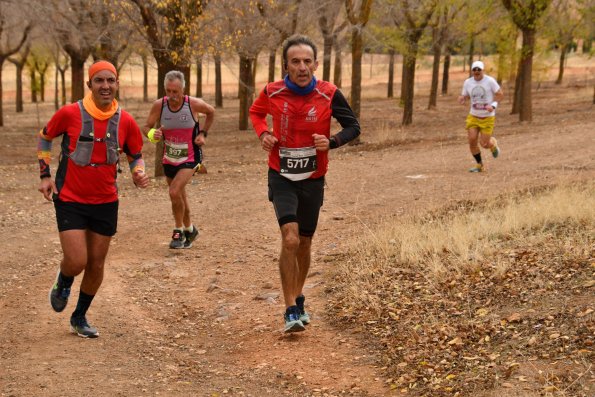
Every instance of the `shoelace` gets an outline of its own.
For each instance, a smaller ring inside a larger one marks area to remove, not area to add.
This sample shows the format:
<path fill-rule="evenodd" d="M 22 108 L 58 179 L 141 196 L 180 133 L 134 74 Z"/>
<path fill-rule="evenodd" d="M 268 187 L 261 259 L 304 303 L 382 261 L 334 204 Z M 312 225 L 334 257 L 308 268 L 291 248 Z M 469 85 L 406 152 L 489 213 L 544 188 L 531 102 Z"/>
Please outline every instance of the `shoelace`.
<path fill-rule="evenodd" d="M 70 288 L 63 288 L 61 292 L 61 297 L 64 298 L 68 298 L 70 294 Z"/>

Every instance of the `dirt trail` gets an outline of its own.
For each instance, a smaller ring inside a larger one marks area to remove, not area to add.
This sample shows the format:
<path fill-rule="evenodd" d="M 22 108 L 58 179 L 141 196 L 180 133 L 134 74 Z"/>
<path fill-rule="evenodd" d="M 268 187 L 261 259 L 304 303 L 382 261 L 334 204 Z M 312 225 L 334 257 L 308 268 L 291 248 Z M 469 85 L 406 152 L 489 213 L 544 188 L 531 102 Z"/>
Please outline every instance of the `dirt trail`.
<path fill-rule="evenodd" d="M 4 128 L 9 147 L 1 147 L 0 230 L 2 234 L 0 268 L 0 396 L 131 396 L 154 395 L 181 396 L 391 396 L 381 366 L 363 334 L 331 322 L 325 309 L 326 287 L 332 276 L 334 255 L 348 251 L 351 242 L 371 232 L 381 220 L 417 213 L 463 199 L 477 200 L 522 188 L 595 178 L 595 123 L 579 98 L 564 109 L 557 108 L 528 126 L 515 123 L 513 116 L 501 115 L 497 129 L 504 154 L 498 160 L 486 159 L 490 171 L 476 176 L 465 172 L 470 160 L 460 129 L 465 112 L 458 108 L 448 121 L 437 120 L 407 145 L 382 147 L 366 144 L 333 152 L 320 225 L 314 242 L 312 273 L 306 284 L 307 305 L 314 319 L 306 332 L 291 336 L 281 333 L 283 309 L 276 260 L 280 243 L 272 209 L 267 200 L 265 154 L 252 134 L 217 128 L 209 138 L 207 175 L 197 177 L 189 189 L 195 220 L 202 233 L 192 249 L 172 252 L 167 247 L 171 230 L 170 208 L 164 181 L 158 179 L 145 191 L 133 189 L 126 169 L 120 178 L 121 200 L 119 231 L 112 244 L 104 283 L 88 315 L 101 334 L 97 340 L 85 340 L 68 334 L 69 308 L 62 315 L 50 311 L 46 295 L 61 256 L 52 205 L 43 202 L 36 190 L 36 168 L 33 161 L 24 161 L 14 153 L 34 148 L 34 138 L 16 129 Z M 390 102 L 378 101 L 368 117 L 387 111 Z M 232 117 L 225 111 L 220 118 L 222 126 Z"/>

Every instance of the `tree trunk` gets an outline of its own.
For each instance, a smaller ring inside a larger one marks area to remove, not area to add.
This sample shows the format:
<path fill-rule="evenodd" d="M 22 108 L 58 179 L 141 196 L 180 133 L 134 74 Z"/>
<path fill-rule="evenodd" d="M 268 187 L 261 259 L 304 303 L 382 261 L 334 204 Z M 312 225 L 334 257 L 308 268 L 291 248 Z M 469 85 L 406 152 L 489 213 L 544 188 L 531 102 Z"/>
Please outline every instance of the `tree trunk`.
<path fill-rule="evenodd" d="M 45 70 L 44 72 L 40 72 L 39 83 L 40 84 L 39 87 L 40 98 L 41 102 L 45 102 L 45 82 L 46 84 L 45 77 Z"/>
<path fill-rule="evenodd" d="M 15 64 L 16 68 L 16 112 L 19 113 L 23 112 L 24 108 L 23 103 L 23 87 L 22 76 L 23 68 L 24 64 Z M 34 92 L 35 86 L 34 82 L 32 80 L 31 87 L 32 92 Z M 34 72 L 32 69 L 31 73 L 34 78 Z M 37 101 L 32 101 L 35 102 Z"/>
<path fill-rule="evenodd" d="M 0 127 L 4 126 L 3 121 L 3 93 L 2 78 L 2 74 L 3 66 L 5 59 L 4 57 L 0 57 Z"/>
<path fill-rule="evenodd" d="M 215 105 L 218 109 L 223 107 L 222 82 L 221 61 L 221 56 L 218 54 L 214 55 L 215 71 Z"/>
<path fill-rule="evenodd" d="M 17 98 L 17 112 L 23 112 L 23 105 L 22 82 L 22 74 L 23 66 L 19 67 L 17 64 L 17 90 L 16 94 Z M 32 103 L 37 103 L 37 91 L 38 89 L 37 84 L 37 80 L 35 70 L 31 68 L 29 71 L 30 84 L 31 100 Z"/>
<path fill-rule="evenodd" d="M 87 57 L 83 58 L 77 54 L 73 53 L 69 54 L 71 58 L 71 102 L 73 103 L 83 98 L 84 96 L 84 81 L 85 77 L 84 70 L 84 65 Z"/>
<path fill-rule="evenodd" d="M 521 96 L 521 80 L 523 64 L 519 59 L 517 67 L 517 72 L 515 78 L 515 83 L 513 101 L 511 112 L 511 114 L 519 114 L 520 110 Z"/>
<path fill-rule="evenodd" d="M 200 99 L 203 95 L 202 88 L 202 57 L 198 57 L 196 63 L 197 70 L 196 71 L 196 94 L 195 96 Z"/>
<path fill-rule="evenodd" d="M 473 75 L 472 74 L 471 65 L 472 67 L 474 52 L 474 43 L 475 45 L 474 36 L 470 34 L 469 41 L 470 39 L 469 46 L 468 62 L 469 68 L 469 76 Z M 465 67 L 464 70 L 462 71 L 465 71 Z"/>
<path fill-rule="evenodd" d="M 442 85 L 442 89 L 441 91 L 443 95 L 447 95 L 448 93 L 449 76 L 449 72 L 451 60 L 451 55 L 450 48 L 445 49 L 447 52 L 444 57 L 443 72 Z"/>
<path fill-rule="evenodd" d="M 54 107 L 56 111 L 59 109 L 59 73 L 57 65 L 57 60 L 56 63 L 54 79 Z"/>
<path fill-rule="evenodd" d="M 65 79 L 66 69 L 62 70 L 60 70 L 61 88 L 61 104 L 63 107 L 66 103 L 66 86 Z"/>
<path fill-rule="evenodd" d="M 270 50 L 269 54 L 268 75 L 268 82 L 273 82 L 275 78 L 276 57 L 276 49 L 274 50 Z"/>
<path fill-rule="evenodd" d="M 566 55 L 568 51 L 568 46 L 569 45 L 566 44 L 562 45 L 561 50 L 559 62 L 559 71 L 557 79 L 555 83 L 557 84 L 561 84 L 563 79 L 564 71 L 564 67 L 565 63 Z"/>
<path fill-rule="evenodd" d="M 335 59 L 334 66 L 333 81 L 334 85 L 341 89 L 342 85 L 342 51 L 340 46 L 335 46 Z"/>
<path fill-rule="evenodd" d="M 148 56 L 145 54 L 141 54 L 141 56 L 143 67 L 143 102 L 149 102 L 148 91 Z"/>
<path fill-rule="evenodd" d="M 356 117 L 360 118 L 361 100 L 361 80 L 362 76 L 361 71 L 361 64 L 363 52 L 363 43 L 362 32 L 359 26 L 354 28 L 352 35 L 352 65 L 351 88 L 351 107 Z"/>
<path fill-rule="evenodd" d="M 522 81 L 521 88 L 520 98 L 521 96 L 519 119 L 521 121 L 532 121 L 532 92 L 531 88 L 532 84 L 532 64 L 535 41 L 535 31 L 533 28 L 523 29 L 523 35 L 522 56 L 521 61 L 523 65 L 521 83 Z"/>
<path fill-rule="evenodd" d="M 498 64 L 497 79 L 496 79 L 499 85 L 503 85 L 502 84 L 504 77 L 504 72 L 506 60 L 505 54 L 499 52 L 498 57 Z"/>
<path fill-rule="evenodd" d="M 254 90 L 252 86 L 253 78 L 252 74 L 254 58 L 240 55 L 240 69 L 239 67 L 240 87 L 239 97 L 240 101 L 239 118 L 239 130 L 243 131 L 248 130 L 249 109 L 252 103 Z"/>
<path fill-rule="evenodd" d="M 387 98 L 393 98 L 394 96 L 393 90 L 394 88 L 394 68 L 395 50 L 391 48 L 389 51 L 389 66 L 388 75 L 389 73 L 388 80 L 388 87 Z"/>
<path fill-rule="evenodd" d="M 402 125 L 410 125 L 413 121 L 413 108 L 414 88 L 415 76 L 416 56 L 411 54 L 417 53 L 409 50 L 404 56 L 403 65 L 403 77 L 401 93 L 401 99 L 404 109 Z"/>
<path fill-rule="evenodd" d="M 432 76 L 430 93 L 428 105 L 428 109 L 432 109 L 437 107 L 437 96 L 439 80 L 440 63 L 442 48 L 440 41 L 433 46 L 434 58 L 433 56 Z M 437 36 L 435 40 L 439 40 Z"/>
<path fill-rule="evenodd" d="M 323 42 L 323 48 L 324 52 L 323 59 L 323 81 L 330 81 L 331 64 L 333 44 L 333 35 L 324 35 Z"/>

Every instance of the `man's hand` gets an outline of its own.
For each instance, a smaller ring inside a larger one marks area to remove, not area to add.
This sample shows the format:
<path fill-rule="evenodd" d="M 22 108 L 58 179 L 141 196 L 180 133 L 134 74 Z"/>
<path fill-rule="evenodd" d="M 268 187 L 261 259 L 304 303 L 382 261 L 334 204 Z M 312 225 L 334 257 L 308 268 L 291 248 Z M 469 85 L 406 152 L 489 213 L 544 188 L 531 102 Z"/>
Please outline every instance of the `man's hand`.
<path fill-rule="evenodd" d="M 458 102 L 462 105 L 464 105 L 466 101 L 466 97 L 462 95 L 461 94 L 458 98 Z"/>
<path fill-rule="evenodd" d="M 52 201 L 52 195 L 53 193 L 57 194 L 58 192 L 55 184 L 53 180 L 49 177 L 46 177 L 41 179 L 39 186 L 38 191 L 42 193 L 45 199 L 49 201 Z"/>
<path fill-rule="evenodd" d="M 149 178 L 145 173 L 144 171 L 139 170 L 134 172 L 132 176 L 134 184 L 138 187 L 141 188 L 146 188 L 149 184 Z"/>
<path fill-rule="evenodd" d="M 276 137 L 267 132 L 265 132 L 261 134 L 260 139 L 263 150 L 270 152 L 274 146 L 278 143 L 278 141 Z"/>
<path fill-rule="evenodd" d="M 204 145 L 206 141 L 205 142 L 205 137 L 203 133 L 199 133 L 196 137 L 194 141 L 195 144 L 200 147 Z"/>
<path fill-rule="evenodd" d="M 313 134 L 312 135 L 314 141 L 314 145 L 317 151 L 328 151 L 330 148 L 330 141 L 325 135 Z"/>

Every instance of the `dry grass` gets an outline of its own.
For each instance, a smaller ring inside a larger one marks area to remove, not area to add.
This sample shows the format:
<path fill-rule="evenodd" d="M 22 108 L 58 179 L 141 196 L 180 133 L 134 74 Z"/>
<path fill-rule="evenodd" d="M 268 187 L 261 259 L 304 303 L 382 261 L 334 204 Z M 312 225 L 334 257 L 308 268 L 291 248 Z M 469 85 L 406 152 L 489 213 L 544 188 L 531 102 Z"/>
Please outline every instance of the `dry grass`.
<path fill-rule="evenodd" d="M 418 270 L 430 270 L 430 274 L 438 278 L 450 271 L 465 272 L 476 263 L 492 255 L 495 249 L 495 240 L 516 240 L 521 247 L 528 240 L 535 242 L 543 239 L 550 235 L 551 227 L 569 222 L 579 224 L 595 224 L 595 184 L 591 183 L 584 186 L 566 186 L 535 194 L 530 192 L 520 197 L 512 196 L 499 199 L 489 203 L 477 204 L 470 208 L 451 209 L 445 214 L 433 214 L 420 218 L 409 219 L 388 224 L 376 232 L 371 232 L 370 236 L 357 247 L 355 261 L 349 265 L 352 272 L 354 263 L 362 263 L 362 273 L 369 272 L 371 257 L 376 263 L 372 268 L 376 272 L 383 267 L 392 267 L 396 264 Z M 508 266 L 501 261 L 497 264 L 498 272 L 503 273 Z"/>
<path fill-rule="evenodd" d="M 540 189 L 481 203 L 462 203 L 437 213 L 385 225 L 377 232 L 369 231 L 369 236 L 337 263 L 335 282 L 329 289 L 331 293 L 329 309 L 341 324 L 350 323 L 372 343 L 386 369 L 391 387 L 411 396 L 479 396 L 510 395 L 511 390 L 519 391 L 518 395 L 593 396 L 595 381 L 593 366 L 595 335 L 595 308 L 593 302 L 595 259 L 595 182 L 585 184 Z"/>

